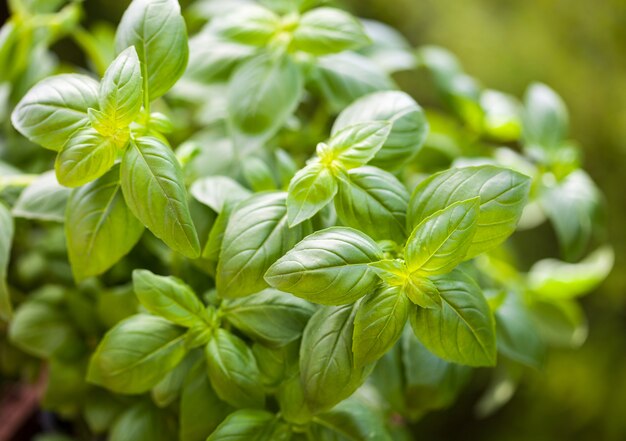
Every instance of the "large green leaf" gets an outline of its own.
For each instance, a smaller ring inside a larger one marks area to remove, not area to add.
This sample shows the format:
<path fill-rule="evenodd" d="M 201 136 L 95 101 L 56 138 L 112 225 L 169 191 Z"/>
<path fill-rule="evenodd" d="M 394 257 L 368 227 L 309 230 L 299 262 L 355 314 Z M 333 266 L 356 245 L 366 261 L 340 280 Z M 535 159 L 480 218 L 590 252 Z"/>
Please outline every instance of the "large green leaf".
<path fill-rule="evenodd" d="M 205 441 L 209 436 L 233 409 L 219 398 L 211 386 L 206 371 L 205 363 L 198 363 L 190 372 L 184 384 L 180 402 L 179 419 L 180 423 L 179 436 L 180 441 Z"/>
<path fill-rule="evenodd" d="M 496 339 L 494 318 L 489 306 L 480 289 L 473 280 L 459 270 L 455 270 L 444 276 L 434 276 L 433 280 L 443 301 L 440 308 L 427 309 L 415 307 L 410 317 L 411 325 L 420 342 L 436 355 L 448 361 L 471 366 L 491 366 L 495 364 L 496 358 Z"/>
<path fill-rule="evenodd" d="M 488 165 L 472 167 L 455 168 L 432 175 L 417 186 L 411 198 L 407 215 L 407 225 L 411 231 L 428 216 L 459 201 L 480 197 L 480 209 L 477 221 L 476 231 L 466 257 L 471 258 L 500 244 L 513 233 L 526 203 L 530 187 L 530 178 L 511 170 Z"/>
<path fill-rule="evenodd" d="M 396 170 L 417 154 L 424 143 L 429 131 L 429 125 L 423 110 L 414 99 L 404 92 L 398 91 L 384 91 L 373 93 L 360 98 L 340 113 L 333 126 L 332 133 L 336 133 L 346 127 L 354 124 L 372 121 L 388 121 L 392 123 L 392 129 L 387 139 L 370 164 L 388 170 Z"/>
<path fill-rule="evenodd" d="M 258 410 L 246 409 L 237 411 L 229 415 L 211 435 L 206 441 L 288 441 L 291 437 L 291 431 L 288 426 L 271 413 L 264 410 Z"/>
<path fill-rule="evenodd" d="M 413 231 L 407 242 L 405 249 L 405 258 L 408 270 L 412 273 L 417 272 L 428 275 L 444 274 L 450 271 L 465 259 L 467 252 L 472 244 L 472 240 L 476 231 L 480 199 L 476 197 L 465 201 L 456 202 L 424 219 Z"/>
<path fill-rule="evenodd" d="M 259 55 L 245 62 L 235 71 L 230 80 L 228 94 L 228 109 L 231 122 L 237 131 L 246 135 L 267 138 L 271 136 L 280 129 L 295 110 L 299 102 L 303 87 L 303 79 L 299 67 L 287 56 Z"/>
<path fill-rule="evenodd" d="M 287 206 L 288 218 L 290 226 L 294 226 L 312 217 L 328 204 L 333 199 L 337 192 L 337 183 L 330 169 L 322 163 L 317 162 L 309 165 L 298 171 L 291 180 L 289 185 L 287 201 Z"/>
<path fill-rule="evenodd" d="M 353 344 L 354 362 L 356 366 L 362 366 L 376 361 L 384 355 L 397 341 L 401 336 L 409 315 L 409 310 L 412 304 L 406 295 L 398 287 L 382 287 L 364 298 L 359 307 L 355 318 Z"/>
<path fill-rule="evenodd" d="M 10 294 L 7 284 L 7 274 L 14 231 L 14 226 L 11 214 L 4 204 L 0 203 L 0 319 L 7 321 L 12 317 L 12 306 Z"/>
<path fill-rule="evenodd" d="M 170 89 L 183 74 L 188 60 L 188 47 L 186 26 L 177 0 L 133 0 L 125 12 L 117 29 L 116 46 L 118 53 L 129 47 L 134 46 L 141 62 L 144 92 L 151 101 L 161 96 Z"/>
<path fill-rule="evenodd" d="M 359 231 L 343 227 L 331 227 L 308 236 L 270 267 L 265 276 L 266 281 L 275 288 L 316 303 L 334 305 L 352 303 L 368 293 L 376 283 L 378 279 L 375 273 L 367 264 L 382 259 L 382 252 L 374 241 Z"/>
<path fill-rule="evenodd" d="M 182 326 L 191 327 L 203 323 L 205 307 L 190 287 L 179 279 L 172 277 L 158 276 L 147 270 L 133 270 L 133 288 L 141 304 L 150 312 Z"/>
<path fill-rule="evenodd" d="M 170 371 L 177 366 L 186 353 L 184 329 L 177 326 L 162 318 L 143 314 L 139 314 L 124 320 L 108 331 L 91 358 L 88 375 L 88 381 L 122 394 L 141 394 L 151 389 Z"/>
<path fill-rule="evenodd" d="M 211 340 L 207 345 L 205 350 L 209 379 L 219 398 L 237 408 L 263 408 L 265 397 L 261 382 L 261 377 L 259 369 L 251 349 L 239 338 L 224 329 L 218 329 Z"/>
<path fill-rule="evenodd" d="M 300 50 L 316 55 L 325 55 L 358 48 L 367 45 L 370 41 L 361 23 L 354 17 L 348 13 L 339 9 L 327 7 L 320 7 L 305 13 L 301 18 L 293 34 L 293 40 L 292 44 L 295 49 Z"/>
<path fill-rule="evenodd" d="M 129 252 L 139 240 L 144 230 L 143 226 L 132 214 L 125 203 L 119 183 L 119 167 L 117 166 L 101 178 L 81 188 L 74 190 L 68 202 L 65 227 L 69 259 L 76 279 L 81 280 L 87 277 L 98 275 L 107 270 Z"/>
<path fill-rule="evenodd" d="M 338 217 L 342 224 L 358 229 L 376 240 L 392 240 L 402 244 L 406 238 L 406 212 L 409 198 L 409 194 L 401 182 L 393 175 L 378 168 L 366 166 L 353 169 L 339 176 L 339 190 L 335 199 L 335 206 Z"/>
<path fill-rule="evenodd" d="M 301 381 L 304 389 L 305 398 L 311 411 L 318 412 L 329 409 L 351 395 L 362 383 L 371 371 L 372 365 L 361 367 L 355 367 L 352 349 L 353 345 L 354 319 L 357 312 L 357 305 L 348 305 L 335 307 L 328 306 L 320 308 L 310 320 L 305 329 L 300 351 L 300 361 Z"/>
<path fill-rule="evenodd" d="M 257 294 L 240 299 L 225 302 L 221 308 L 226 319 L 236 327 L 251 338 L 269 346 L 282 346 L 299 338 L 308 320 L 315 310 L 314 306 L 309 303 L 288 294 L 269 288 Z"/>
<path fill-rule="evenodd" d="M 15 217 L 45 221 L 61 222 L 65 221 L 66 204 L 72 190 L 59 184 L 54 171 L 48 171 L 40 175 L 27 187 L 23 190 L 12 208 L 12 215 Z"/>
<path fill-rule="evenodd" d="M 217 270 L 216 284 L 219 294 L 226 298 L 242 297 L 259 291 L 267 287 L 263 277 L 268 268 L 280 257 L 302 239 L 310 229 L 310 225 L 306 222 L 290 229 L 287 222 L 286 193 L 261 193 L 240 204 L 232 214 L 225 232 Z"/>
<path fill-rule="evenodd" d="M 114 129 L 126 127 L 135 120 L 142 106 L 142 93 L 143 81 L 141 67 L 136 48 L 131 46 L 120 53 L 107 70 L 101 82 L 99 94 L 100 110 L 110 122 Z"/>
<path fill-rule="evenodd" d="M 157 138 L 145 136 L 131 143 L 122 160 L 121 173 L 121 183 L 124 197 L 133 214 L 151 231 L 171 248 L 190 258 L 197 258 L 200 254 L 200 243 L 189 210 L 182 171 L 179 163 L 169 146 Z"/>
<path fill-rule="evenodd" d="M 17 130 L 33 142 L 51 150 L 60 151 L 75 131 L 86 126 L 89 122 L 87 110 L 98 106 L 98 83 L 89 77 L 77 74 L 62 74 L 44 79 L 38 83 L 23 97 L 14 110 L 11 118 L 14 126 Z"/>
<path fill-rule="evenodd" d="M 64 147 L 57 157 L 55 164 L 56 175 L 60 184 L 69 187 L 79 187 L 102 176 L 114 165 L 117 155 L 117 149 L 112 138 L 103 136 L 93 128 L 86 128 L 73 135 Z"/>

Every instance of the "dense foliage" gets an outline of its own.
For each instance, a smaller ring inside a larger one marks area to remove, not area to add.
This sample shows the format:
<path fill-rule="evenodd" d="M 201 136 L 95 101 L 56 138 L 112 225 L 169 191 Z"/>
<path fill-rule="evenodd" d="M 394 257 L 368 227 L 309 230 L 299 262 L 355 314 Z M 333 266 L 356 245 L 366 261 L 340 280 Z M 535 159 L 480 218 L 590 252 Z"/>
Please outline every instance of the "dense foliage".
<path fill-rule="evenodd" d="M 525 370 L 541 367 L 547 349 L 553 346 L 577 347 L 586 339 L 586 322 L 576 299 L 604 280 L 613 263 L 612 251 L 593 237 L 601 220 L 601 194 L 580 165 L 579 147 L 568 139 L 568 113 L 562 100 L 544 84 L 531 85 L 523 101 L 479 86 L 447 51 L 436 47 L 411 48 L 393 28 L 311 0 L 199 1 L 187 8 L 184 19 L 177 0 L 133 0 L 114 33 L 104 27 L 86 32 L 79 24 L 80 4 L 34 0 L 11 2 L 13 16 L 0 31 L 4 124 L 0 188 L 0 316 L 9 324 L 1 342 L 5 376 L 36 376 L 44 359 L 47 387 L 42 406 L 75 423 L 76 439 L 107 432 L 109 440 L 360 440 L 411 439 L 410 426 L 427 412 L 451 406 L 478 367 L 491 367 L 492 384 L 478 404 L 479 413 L 490 414 L 507 401 Z M 531 229 L 549 220 L 561 244 L 562 256 L 538 261 L 527 271 L 517 265 L 515 248 L 506 240 L 518 229 Z M 410 95 L 397 89 L 394 72 L 427 70 L 442 107 L 425 111 Z M 50 46 L 70 37 L 85 51 L 91 71 L 57 65 Z"/>

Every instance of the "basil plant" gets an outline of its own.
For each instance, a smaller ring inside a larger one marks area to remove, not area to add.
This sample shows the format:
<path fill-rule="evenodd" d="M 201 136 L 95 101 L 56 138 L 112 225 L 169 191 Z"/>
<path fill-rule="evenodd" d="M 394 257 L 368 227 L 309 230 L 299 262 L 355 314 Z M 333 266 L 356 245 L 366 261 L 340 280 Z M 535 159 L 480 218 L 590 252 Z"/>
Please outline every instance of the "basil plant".
<path fill-rule="evenodd" d="M 529 370 L 540 369 L 550 347 L 577 347 L 585 341 L 586 321 L 576 298 L 593 290 L 611 270 L 614 255 L 601 236 L 602 195 L 581 165 L 580 148 L 568 138 L 567 110 L 561 98 L 545 84 L 530 85 L 524 100 L 480 86 L 445 49 L 430 46 L 413 49 L 397 31 L 377 21 L 364 20 L 317 0 L 199 0 L 182 10 L 176 0 L 133 0 L 115 30 L 105 25 L 83 29 L 79 1 L 11 1 L 12 17 L 0 30 L 0 60 L 12 69 L 2 72 L 3 143 L 0 152 L 0 298 L 2 373 L 11 378 L 42 378 L 46 385 L 41 406 L 72 426 L 68 439 L 90 439 L 104 433 L 109 441 L 330 440 L 412 440 L 423 414 L 450 406 L 471 382 L 476 367 L 487 367 L 492 382 L 476 405 L 480 415 L 492 414 L 511 397 L 497 392 L 504 383 L 513 391 Z M 428 74 L 420 84 L 439 98 L 426 110 L 393 79 L 401 70 L 406 75 Z M 540 260 L 523 243 L 547 220 L 560 246 Z M 52 48 L 55 41 L 70 36 L 84 52 L 87 67 L 61 63 Z"/>

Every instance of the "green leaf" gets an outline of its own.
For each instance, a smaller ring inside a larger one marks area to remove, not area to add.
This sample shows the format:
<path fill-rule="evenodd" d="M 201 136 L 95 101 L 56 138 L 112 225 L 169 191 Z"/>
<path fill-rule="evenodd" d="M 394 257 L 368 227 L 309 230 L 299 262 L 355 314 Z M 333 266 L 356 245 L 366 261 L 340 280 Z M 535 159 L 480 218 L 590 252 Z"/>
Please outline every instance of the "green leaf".
<path fill-rule="evenodd" d="M 152 232 L 174 250 L 190 258 L 197 258 L 200 254 L 200 243 L 187 204 L 187 196 L 181 167 L 171 149 L 162 141 L 153 137 L 142 137 L 131 143 L 123 158 L 121 169 L 121 183 L 124 197 L 131 211 Z"/>
<path fill-rule="evenodd" d="M 161 408 L 166 408 L 176 401 L 180 396 L 183 386 L 185 380 L 191 370 L 199 361 L 203 361 L 203 355 L 201 350 L 195 350 L 188 353 L 182 361 L 172 370 L 165 375 L 152 389 L 150 394 L 153 402 Z"/>
<path fill-rule="evenodd" d="M 190 192 L 195 199 L 209 207 L 217 213 L 221 213 L 227 203 L 239 202 L 251 196 L 251 192 L 236 181 L 231 178 L 224 176 L 210 176 L 195 181 L 190 188 Z"/>
<path fill-rule="evenodd" d="M 444 274 L 449 272 L 465 259 L 467 252 L 472 244 L 472 240 L 477 228 L 477 221 L 479 214 L 480 198 L 475 198 L 454 203 L 424 219 L 413 231 L 407 242 L 405 249 L 405 258 L 408 270 L 412 273 L 419 272 L 419 274 L 430 275 Z"/>
<path fill-rule="evenodd" d="M 542 338 L 548 345 L 575 349 L 580 347 L 586 340 L 588 333 L 588 326 L 584 312 L 581 307 L 576 301 L 569 299 L 561 299 L 563 300 L 543 301 L 536 301 L 529 305 L 536 326 Z"/>
<path fill-rule="evenodd" d="M 253 3 L 238 6 L 227 14 L 212 22 L 211 29 L 215 34 L 228 40 L 247 45 L 266 46 L 274 35 L 280 30 L 281 22 L 280 17 L 269 9 Z"/>
<path fill-rule="evenodd" d="M 134 405 L 127 410 L 115 421 L 108 438 L 109 441 L 169 441 L 175 438 L 176 434 L 174 422 L 166 412 L 160 410 L 148 402 L 143 402 Z"/>
<path fill-rule="evenodd" d="M 13 206 L 11 213 L 15 217 L 43 221 L 64 222 L 65 218 L 66 204 L 72 190 L 59 184 L 54 171 L 48 171 L 40 175 L 27 187 L 22 192 Z"/>
<path fill-rule="evenodd" d="M 85 399 L 83 412 L 84 418 L 90 430 L 96 434 L 100 434 L 108 432 L 119 415 L 124 409 L 124 404 L 119 401 L 115 396 L 104 389 L 95 388 L 90 390 Z"/>
<path fill-rule="evenodd" d="M 284 382 L 286 378 L 297 373 L 300 341 L 296 340 L 284 346 L 276 347 L 272 347 L 266 346 L 260 343 L 253 343 L 252 350 L 260 370 L 263 386 L 273 391 Z"/>
<path fill-rule="evenodd" d="M 316 417 L 316 423 L 330 430 L 339 436 L 338 440 L 365 440 L 392 441 L 392 438 L 387 430 L 385 420 L 380 413 L 366 404 L 356 399 L 348 399 L 338 405 L 331 410 Z"/>
<path fill-rule="evenodd" d="M 337 183 L 330 169 L 319 162 L 308 165 L 296 173 L 289 183 L 287 202 L 287 208 L 289 225 L 293 227 L 312 217 L 328 204 L 333 199 L 337 192 Z"/>
<path fill-rule="evenodd" d="M 263 277 L 268 268 L 280 257 L 302 239 L 310 229 L 309 223 L 290 228 L 287 223 L 286 194 L 277 192 L 256 195 L 239 205 L 232 214 L 225 232 L 217 270 L 216 286 L 221 297 L 228 298 L 241 297 L 255 293 L 267 287 Z"/>
<path fill-rule="evenodd" d="M 137 117 L 142 106 L 143 82 L 140 61 L 135 47 L 129 47 L 121 52 L 108 68 L 101 82 L 99 93 L 100 111 L 104 113 L 115 129 L 129 126 Z"/>
<path fill-rule="evenodd" d="M 531 367 L 540 368 L 543 362 L 545 349 L 545 345 L 541 338 L 530 314 L 527 308 L 523 303 L 520 295 L 514 292 L 508 292 L 503 304 L 495 311 L 497 342 L 498 350 L 507 357 L 518 362 Z"/>
<path fill-rule="evenodd" d="M 584 252 L 594 232 L 594 225 L 596 225 L 600 208 L 601 195 L 597 187 L 587 173 L 582 170 L 576 170 L 559 182 L 545 189 L 540 197 L 540 204 L 555 228 L 562 252 L 568 260 L 578 259 Z"/>
<path fill-rule="evenodd" d="M 392 123 L 391 131 L 383 146 L 369 164 L 391 171 L 396 170 L 409 161 L 417 154 L 423 145 L 429 132 L 429 125 L 423 110 L 409 94 L 399 91 L 383 91 L 373 93 L 360 98 L 340 113 L 332 128 L 332 135 L 348 126 L 360 123 L 375 121 L 388 121 Z"/>
<path fill-rule="evenodd" d="M 339 190 L 335 199 L 335 206 L 339 220 L 344 225 L 358 229 L 376 240 L 392 240 L 402 244 L 406 238 L 406 214 L 409 198 L 409 194 L 402 183 L 393 175 L 377 168 L 367 166 L 353 169 L 339 175 Z"/>
<path fill-rule="evenodd" d="M 265 275 L 266 281 L 275 288 L 319 304 L 338 305 L 352 303 L 367 294 L 377 282 L 377 275 L 367 264 L 382 259 L 382 252 L 374 241 L 359 231 L 343 227 L 331 227 L 308 236 L 272 265 Z"/>
<path fill-rule="evenodd" d="M 105 387 L 115 392 L 123 394 L 141 394 L 151 389 L 170 371 L 178 365 L 186 353 L 184 329 L 177 326 L 162 318 L 148 315 L 139 314 L 131 317 L 121 322 L 108 331 L 92 356 L 87 377 L 89 382 Z"/>
<path fill-rule="evenodd" d="M 7 274 L 11 251 L 11 247 L 14 233 L 14 226 L 11 214 L 4 204 L 0 203 L 0 320 L 8 321 L 13 316 L 12 304 L 9 289 L 7 283 Z"/>
<path fill-rule="evenodd" d="M 244 409 L 246 410 L 239 410 L 229 415 L 211 435 L 206 441 L 288 441 L 291 437 L 291 431 L 288 426 L 271 413 L 263 410 Z"/>
<path fill-rule="evenodd" d="M 320 7 L 305 13 L 301 18 L 293 34 L 292 44 L 295 49 L 310 53 L 317 56 L 330 54 L 358 48 L 367 45 L 370 41 L 361 23 L 354 17 L 348 13 L 339 9 L 327 7 Z"/>
<path fill-rule="evenodd" d="M 491 366 L 495 364 L 496 358 L 496 344 L 495 323 L 493 315 L 480 289 L 473 280 L 459 270 L 455 270 L 446 276 L 434 276 L 433 280 L 440 294 L 442 301 L 442 308 L 434 309 L 415 308 L 410 317 L 413 329 L 420 342 L 436 355 L 448 361 L 471 366 Z"/>
<path fill-rule="evenodd" d="M 74 190 L 68 202 L 65 227 L 69 258 L 75 278 L 79 280 L 103 273 L 116 263 L 132 249 L 139 240 L 144 230 L 143 226 L 132 214 L 127 207 L 123 197 L 119 181 L 119 166 L 115 166 L 112 170 L 99 179 L 81 188 Z"/>
<path fill-rule="evenodd" d="M 608 275 L 613 267 L 614 261 L 614 254 L 613 249 L 607 246 L 597 250 L 580 262 L 572 264 L 553 259 L 546 259 L 536 262 L 531 268 L 528 275 L 528 287 L 535 294 L 550 299 L 561 299 L 578 297 L 594 290 Z"/>
<path fill-rule="evenodd" d="M 318 145 L 317 152 L 322 163 L 327 164 L 331 164 L 335 162 L 347 169 L 363 166 L 371 160 L 381 148 L 388 136 L 392 126 L 390 122 L 386 121 L 373 121 L 349 126 L 339 131 L 332 136 L 328 142 L 328 145 L 322 143 Z"/>
<path fill-rule="evenodd" d="M 218 329 L 213 338 L 207 345 L 205 350 L 209 379 L 219 398 L 237 408 L 260 408 L 264 407 L 265 397 L 261 382 L 261 376 L 254 356 L 250 348 L 239 338 L 224 329 Z"/>
<path fill-rule="evenodd" d="M 79 187 L 104 175 L 114 165 L 117 155 L 117 149 L 112 138 L 103 136 L 93 128 L 86 128 L 73 135 L 58 155 L 55 164 L 56 175 L 59 183 L 68 187 Z"/>
<path fill-rule="evenodd" d="M 168 91 L 184 73 L 188 59 L 188 47 L 186 26 L 177 0 L 133 0 L 125 12 L 118 27 L 116 37 L 116 48 L 118 53 L 134 45 L 141 63 L 144 94 L 151 100 L 158 98 Z"/>
<path fill-rule="evenodd" d="M 250 136 L 258 136 L 264 138 L 269 138 L 279 130 L 295 110 L 299 102 L 303 89 L 303 79 L 299 67 L 287 56 L 259 55 L 245 62 L 235 71 L 230 80 L 228 91 L 228 111 L 232 125 L 238 132 Z"/>
<path fill-rule="evenodd" d="M 280 407 L 281 417 L 287 422 L 298 425 L 306 425 L 311 422 L 313 416 L 306 403 L 305 399 L 303 386 L 298 372 L 290 378 L 286 379 L 281 378 L 280 385 L 276 393 L 276 398 Z"/>
<path fill-rule="evenodd" d="M 538 83 L 534 83 L 527 89 L 524 105 L 523 124 L 524 140 L 527 145 L 537 146 L 549 149 L 557 148 L 567 135 L 568 129 L 568 115 L 566 107 L 563 101 L 554 91 L 544 84 Z"/>
<path fill-rule="evenodd" d="M 259 192 L 277 190 L 277 186 L 273 171 L 264 160 L 256 156 L 247 156 L 241 160 L 242 175 L 249 186 L 255 192 Z"/>
<path fill-rule="evenodd" d="M 411 303 L 407 296 L 403 294 L 398 287 L 382 287 L 364 298 L 359 307 L 355 319 L 354 326 L 353 349 L 355 366 L 362 366 L 376 361 L 384 355 L 397 341 L 401 335 L 408 318 Z"/>
<path fill-rule="evenodd" d="M 342 53 L 320 57 L 311 74 L 312 88 L 322 96 L 332 111 L 338 113 L 357 99 L 363 96 L 377 91 L 390 90 L 395 88 L 393 81 L 380 67 L 363 55 L 351 52 L 342 52 Z"/>
<path fill-rule="evenodd" d="M 89 121 L 87 113 L 88 108 L 96 108 L 98 104 L 98 83 L 89 77 L 77 74 L 61 74 L 44 79 L 35 85 L 20 101 L 13 112 L 11 118 L 14 127 L 31 141 L 51 150 L 60 151 L 75 131 L 88 125 Z"/>
<path fill-rule="evenodd" d="M 202 322 L 204 315 L 205 307 L 190 287 L 176 277 L 167 277 L 156 275 L 147 270 L 134 270 L 132 275 L 134 291 L 142 305 L 151 313 L 162 317 L 181 326 L 192 327 Z"/>
<path fill-rule="evenodd" d="M 283 346 L 299 338 L 308 320 L 315 310 L 314 306 L 309 303 L 290 295 L 270 288 L 259 293 L 245 298 L 225 302 L 221 308 L 226 319 L 235 327 L 253 339 L 269 346 Z"/>
<path fill-rule="evenodd" d="M 211 386 L 207 375 L 204 363 L 199 363 L 190 372 L 184 384 L 181 396 L 179 416 L 180 424 L 179 437 L 180 441 L 205 441 L 208 437 L 227 416 L 233 409 L 227 404 L 220 400 Z"/>
<path fill-rule="evenodd" d="M 423 415 L 424 411 L 442 409 L 453 404 L 457 396 L 468 381 L 473 370 L 468 367 L 448 362 L 436 356 L 422 345 L 415 337 L 410 327 L 406 327 L 401 339 L 401 352 L 402 370 L 399 374 L 406 380 L 403 386 L 404 401 L 409 415 L 416 417 Z"/>
<path fill-rule="evenodd" d="M 37 299 L 32 299 L 20 305 L 17 309 L 10 323 L 8 334 L 9 339 L 14 345 L 27 353 L 43 359 L 49 359 L 66 348 L 75 349 L 81 347 L 81 338 L 73 326 L 66 310 L 60 305 Z"/>
<path fill-rule="evenodd" d="M 410 200 L 407 216 L 407 225 L 411 231 L 424 219 L 456 202 L 480 197 L 480 210 L 478 215 L 476 231 L 466 257 L 469 259 L 500 244 L 513 233 L 526 203 L 530 187 L 530 178 L 511 170 L 487 165 L 473 167 L 455 168 L 435 174 L 420 183 L 415 189 Z"/>
<path fill-rule="evenodd" d="M 355 367 L 352 349 L 353 345 L 354 321 L 358 306 L 354 305 L 333 307 L 322 307 L 313 316 L 308 323 L 304 333 L 300 351 L 300 361 L 301 381 L 304 388 L 305 398 L 310 409 L 315 413 L 329 409 L 351 395 L 360 386 L 371 371 L 372 365 L 361 367 Z"/>

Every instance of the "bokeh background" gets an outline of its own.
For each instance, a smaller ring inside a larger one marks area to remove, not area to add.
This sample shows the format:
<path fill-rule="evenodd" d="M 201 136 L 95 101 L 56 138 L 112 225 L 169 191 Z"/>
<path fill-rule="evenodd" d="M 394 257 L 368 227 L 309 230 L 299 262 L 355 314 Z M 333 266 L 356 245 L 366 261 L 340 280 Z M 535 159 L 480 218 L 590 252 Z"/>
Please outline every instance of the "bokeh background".
<path fill-rule="evenodd" d="M 429 415 L 415 427 L 417 440 L 457 440 L 504 441 L 583 440 L 622 441 L 626 436 L 626 0 L 340 0 L 358 16 L 380 20 L 399 29 L 413 45 L 437 44 L 451 50 L 460 59 L 467 73 L 480 80 L 483 85 L 521 97 L 530 82 L 541 81 L 555 89 L 564 99 L 570 109 L 571 137 L 581 144 L 585 154 L 584 165 L 606 196 L 607 214 L 607 237 L 616 250 L 616 266 L 610 277 L 594 294 L 584 298 L 583 303 L 588 316 L 590 332 L 587 342 L 577 351 L 561 350 L 552 352 L 544 369 L 527 375 L 514 398 L 499 412 L 482 420 L 475 416 L 474 407 L 479 391 L 470 389 L 452 409 Z M 89 19 L 117 23 L 129 0 L 86 0 L 85 5 Z M 422 77 L 416 74 L 402 74 L 398 79 L 402 86 L 413 93 L 423 105 L 435 105 Z M 530 242 L 526 247 L 538 258 L 550 256 L 554 251 L 553 234 L 548 227 L 540 232 L 548 239 Z M 61 44 L 57 51 L 71 59 L 78 52 Z"/>

